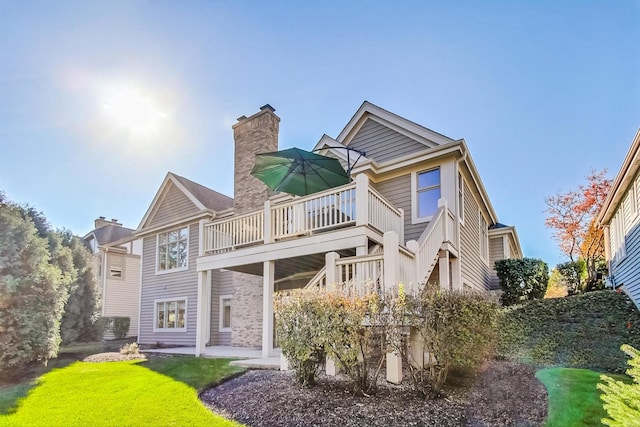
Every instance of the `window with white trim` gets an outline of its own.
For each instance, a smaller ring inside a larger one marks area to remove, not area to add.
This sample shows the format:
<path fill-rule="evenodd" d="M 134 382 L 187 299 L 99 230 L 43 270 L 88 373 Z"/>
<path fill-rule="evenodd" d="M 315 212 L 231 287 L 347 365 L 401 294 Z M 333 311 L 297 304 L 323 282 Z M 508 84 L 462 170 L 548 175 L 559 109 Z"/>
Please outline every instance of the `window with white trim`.
<path fill-rule="evenodd" d="M 181 332 L 186 331 L 187 309 L 187 298 L 178 298 L 174 299 L 155 300 L 155 318 L 154 331 L 174 331 Z"/>
<path fill-rule="evenodd" d="M 231 319 L 232 295 L 224 295 L 220 297 L 220 313 L 219 330 L 222 332 L 226 332 L 231 331 Z"/>
<path fill-rule="evenodd" d="M 480 255 L 482 259 L 488 263 L 488 226 L 487 222 L 481 212 L 479 212 L 479 235 Z"/>
<path fill-rule="evenodd" d="M 416 173 L 416 192 L 415 196 L 416 204 L 416 215 L 417 219 L 421 219 L 430 217 L 438 210 L 438 201 L 441 197 L 440 180 L 440 167 L 429 170 Z"/>
<path fill-rule="evenodd" d="M 188 263 L 188 227 L 181 228 L 158 234 L 157 243 L 157 271 L 183 270 L 187 269 Z"/>

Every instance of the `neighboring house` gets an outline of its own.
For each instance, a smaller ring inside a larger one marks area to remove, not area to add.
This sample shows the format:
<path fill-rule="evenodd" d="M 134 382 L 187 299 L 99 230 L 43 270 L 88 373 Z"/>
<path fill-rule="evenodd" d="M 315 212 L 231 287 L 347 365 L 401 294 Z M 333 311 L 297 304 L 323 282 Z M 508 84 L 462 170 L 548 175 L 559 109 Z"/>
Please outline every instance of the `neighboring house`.
<path fill-rule="evenodd" d="M 515 229 L 500 224 L 464 140 L 453 140 L 365 101 L 335 140 L 325 134 L 314 147 L 321 154 L 336 157 L 344 164 L 349 160 L 344 146 L 366 152 L 352 170 L 353 183 L 304 197 L 271 193 L 264 184 L 250 175 L 256 154 L 278 150 L 279 118 L 268 104 L 251 117 L 241 116 L 233 127 L 235 144 L 234 199 L 230 198 L 169 172 L 135 234 L 144 240 L 139 342 L 195 346 L 199 355 L 207 344 L 262 348 L 264 356 L 273 353 L 273 291 L 340 283 L 356 287 L 392 288 L 401 282 L 410 290 L 427 281 L 448 289 L 472 289 L 487 291 L 496 287 L 493 262 L 498 259 L 523 256 Z"/>
<path fill-rule="evenodd" d="M 494 267 L 495 261 L 506 259 L 519 259 L 523 257 L 519 240 L 515 227 L 497 223 L 490 226 L 488 231 L 489 243 L 489 249 L 490 265 Z M 491 290 L 496 290 L 500 289 L 499 280 L 494 269 L 491 276 Z"/>
<path fill-rule="evenodd" d="M 107 220 L 103 216 L 95 220 L 95 228 L 84 237 L 84 241 L 94 256 L 94 270 L 96 274 L 96 280 L 101 291 L 102 310 L 101 315 L 105 317 L 130 317 L 130 326 L 127 336 L 137 336 L 139 315 L 140 273 L 140 259 L 142 242 L 133 235 L 133 230 L 122 226 L 116 219 Z"/>
<path fill-rule="evenodd" d="M 624 290 L 640 309 L 640 177 L 639 173 L 640 165 L 640 128 L 635 137 L 609 192 L 597 219 L 599 224 L 604 227 L 605 253 L 609 274 L 609 282 L 616 288 Z"/>

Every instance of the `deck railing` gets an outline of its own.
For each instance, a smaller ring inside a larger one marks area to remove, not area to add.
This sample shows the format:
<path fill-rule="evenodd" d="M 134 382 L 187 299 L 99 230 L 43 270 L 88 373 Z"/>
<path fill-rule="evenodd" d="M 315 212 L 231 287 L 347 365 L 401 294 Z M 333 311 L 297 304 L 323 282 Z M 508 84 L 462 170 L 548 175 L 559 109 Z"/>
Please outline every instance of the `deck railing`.
<path fill-rule="evenodd" d="M 382 232 L 393 231 L 399 234 L 401 242 L 404 234 L 403 214 L 402 210 L 396 208 L 392 205 L 379 193 L 371 187 L 369 187 L 368 196 L 368 220 L 370 224 Z"/>
<path fill-rule="evenodd" d="M 258 211 L 243 215 L 213 222 L 204 225 L 203 230 L 204 247 L 206 251 L 223 251 L 233 249 L 242 246 L 264 241 L 264 211 Z"/>
<path fill-rule="evenodd" d="M 216 220 L 203 225 L 203 253 L 214 253 L 231 250 L 239 247 L 306 235 L 328 230 L 356 225 L 369 225 L 381 232 L 394 231 L 403 239 L 404 212 L 391 204 L 378 192 L 370 186 L 368 178 L 362 174 L 356 177 L 356 181 L 346 185 L 307 196 L 289 199 L 283 202 L 266 201 L 264 209 L 238 216 Z"/>
<path fill-rule="evenodd" d="M 271 207 L 272 237 L 278 239 L 312 233 L 320 230 L 353 224 L 355 223 L 356 210 L 355 183 L 351 184 L 301 198 L 297 198 L 285 203 L 275 205 Z"/>
<path fill-rule="evenodd" d="M 417 266 L 417 276 L 424 279 L 430 272 L 436 261 L 443 242 L 447 242 L 454 238 L 455 222 L 455 218 L 448 208 L 446 203 L 442 198 L 443 202 L 433 216 L 429 224 L 418 241 L 416 252 Z"/>

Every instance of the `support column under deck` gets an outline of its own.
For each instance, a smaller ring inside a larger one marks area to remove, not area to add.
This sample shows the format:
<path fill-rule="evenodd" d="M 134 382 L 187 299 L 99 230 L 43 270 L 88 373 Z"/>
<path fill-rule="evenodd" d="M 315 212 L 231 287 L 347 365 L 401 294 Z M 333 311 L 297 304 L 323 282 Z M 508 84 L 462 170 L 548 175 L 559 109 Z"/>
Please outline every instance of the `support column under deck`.
<path fill-rule="evenodd" d="M 275 261 L 265 261 L 263 264 L 263 321 L 262 344 L 262 357 L 270 357 L 273 352 L 274 316 L 273 305 Z"/>

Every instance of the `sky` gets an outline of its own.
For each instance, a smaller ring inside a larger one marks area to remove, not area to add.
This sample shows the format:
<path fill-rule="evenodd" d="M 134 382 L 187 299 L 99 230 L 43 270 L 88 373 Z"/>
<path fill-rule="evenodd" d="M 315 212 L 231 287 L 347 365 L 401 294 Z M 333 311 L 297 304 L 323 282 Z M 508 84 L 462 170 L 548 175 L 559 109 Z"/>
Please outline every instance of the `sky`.
<path fill-rule="evenodd" d="M 118 218 L 126 226 L 136 229 L 169 170 L 232 197 L 233 189 L 233 125 L 238 117 L 251 115 L 268 102 L 280 117 L 279 147 L 311 149 L 324 133 L 335 138 L 365 100 L 447 136 L 466 141 L 501 223 L 516 225 L 525 256 L 540 258 L 552 266 L 565 260 L 544 225 L 546 196 L 578 187 L 592 168 L 607 169 L 614 178 L 640 125 L 640 1 L 385 1 L 260 2 L 256 1 L 30 1 L 0 0 L 0 189 L 10 200 L 31 205 L 44 212 L 54 227 L 65 227 L 82 236 L 91 230 L 96 217 Z"/>

